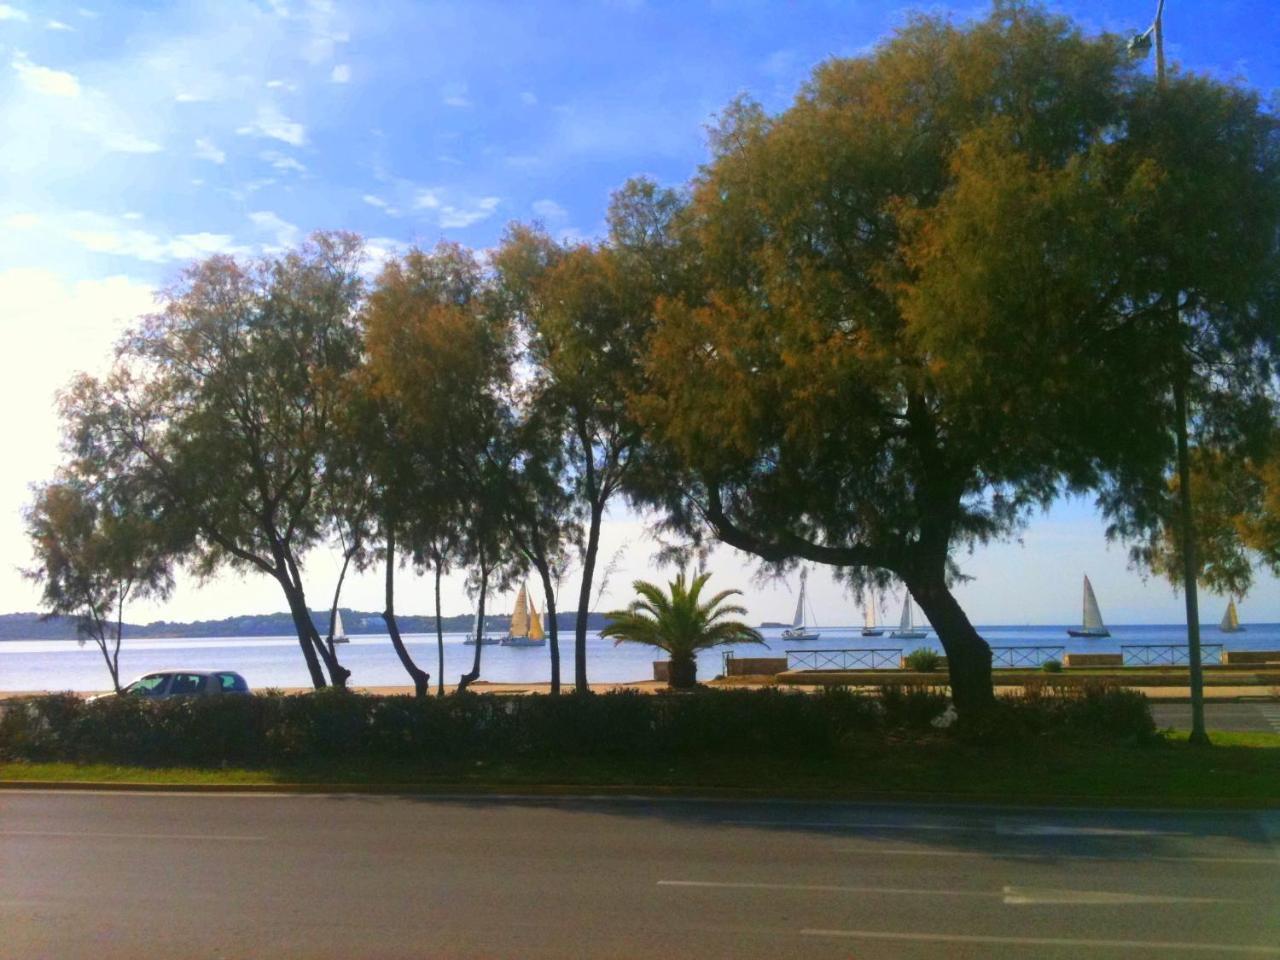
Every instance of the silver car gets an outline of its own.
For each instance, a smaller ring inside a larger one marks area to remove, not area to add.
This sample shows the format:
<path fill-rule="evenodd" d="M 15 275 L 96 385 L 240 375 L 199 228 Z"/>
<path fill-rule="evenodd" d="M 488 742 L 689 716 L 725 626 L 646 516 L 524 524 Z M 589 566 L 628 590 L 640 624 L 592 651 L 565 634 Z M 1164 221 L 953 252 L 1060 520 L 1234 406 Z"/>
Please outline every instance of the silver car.
<path fill-rule="evenodd" d="M 154 698 L 163 698 L 179 696 L 201 696 L 231 694 L 250 694 L 251 690 L 242 676 L 234 671 L 216 670 L 164 670 L 146 674 L 124 687 L 121 694 Z"/>

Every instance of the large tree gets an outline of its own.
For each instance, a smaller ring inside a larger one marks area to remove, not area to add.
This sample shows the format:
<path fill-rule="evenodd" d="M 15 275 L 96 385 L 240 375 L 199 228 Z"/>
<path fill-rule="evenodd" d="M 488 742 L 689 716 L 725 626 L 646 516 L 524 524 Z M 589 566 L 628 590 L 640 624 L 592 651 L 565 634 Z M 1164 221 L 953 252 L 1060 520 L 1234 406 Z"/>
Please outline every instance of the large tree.
<path fill-rule="evenodd" d="M 1111 478 L 1147 476 L 1166 454 L 1165 436 L 1154 427 L 1169 390 L 1154 390 L 1166 327 L 1153 318 L 1160 308 L 1142 297 L 1135 258 L 1161 202 L 1160 164 L 1134 143 L 1133 125 L 1147 115 L 1144 81 L 1114 37 L 1086 38 L 1068 22 L 1025 3 L 998 3 L 989 18 L 965 27 L 919 17 L 868 56 L 823 63 L 789 109 L 773 118 L 751 102 L 735 102 L 712 135 L 713 158 L 695 182 L 688 224 L 701 288 L 662 301 L 647 364 L 649 383 L 634 399 L 655 438 L 688 472 L 671 505 L 674 521 L 706 522 L 722 540 L 781 566 L 801 559 L 836 566 L 859 589 L 902 580 L 923 608 L 948 654 L 955 705 L 964 713 L 991 700 L 990 651 L 951 593 L 956 548 L 1006 535 L 1064 489 L 1097 489 Z"/>
<path fill-rule="evenodd" d="M 658 294 L 678 290 L 675 221 L 682 207 L 680 194 L 642 179 L 629 182 L 611 199 L 608 241 L 598 244 L 558 243 L 537 228 L 515 227 L 494 256 L 500 307 L 522 328 L 530 366 L 530 393 L 552 422 L 562 423 L 567 480 L 583 518 L 580 577 L 575 628 L 575 688 L 588 690 L 586 639 L 603 519 L 609 504 L 638 481 L 643 451 L 642 430 L 629 405 L 627 396 L 642 387 L 642 357 Z"/>
<path fill-rule="evenodd" d="M 172 562 L 162 519 L 149 515 L 142 504 L 127 496 L 127 490 L 93 491 L 73 478 L 64 477 L 38 488 L 25 519 L 37 565 L 26 574 L 42 586 L 42 601 L 49 615 L 75 616 L 81 640 L 91 640 L 102 654 L 116 693 L 120 691 L 119 661 L 125 604 L 132 599 L 167 596 L 172 587 Z"/>
<path fill-rule="evenodd" d="M 162 306 L 120 341 L 116 366 L 102 379 L 80 376 L 63 395 L 63 413 L 76 473 L 99 488 L 128 483 L 183 534 L 185 558 L 198 575 L 211 575 L 222 567 L 267 574 L 279 584 L 290 610 L 313 685 L 326 686 L 322 661 L 334 685 L 344 685 L 349 673 L 320 638 L 309 612 L 303 578 L 303 557 L 322 537 L 327 523 L 320 492 L 334 439 L 343 376 L 358 362 L 360 342 L 354 316 L 362 295 L 360 240 L 348 234 L 318 234 L 297 250 L 247 263 L 219 256 L 191 266 L 164 296 Z"/>
<path fill-rule="evenodd" d="M 455 244 L 442 244 L 430 252 L 414 250 L 386 265 L 371 295 L 364 319 L 368 387 L 381 435 L 373 471 L 378 475 L 384 519 L 382 526 L 388 555 L 394 552 L 395 537 L 402 537 L 412 557 L 431 559 L 439 573 L 451 552 L 460 564 L 474 564 L 481 625 L 488 588 L 499 581 L 509 559 L 506 529 L 511 463 L 511 329 L 502 311 L 491 309 L 481 265 L 473 253 Z M 460 690 L 479 676 L 482 645 L 476 644 L 474 668 L 460 680 Z M 388 565 L 388 598 L 393 574 Z"/>

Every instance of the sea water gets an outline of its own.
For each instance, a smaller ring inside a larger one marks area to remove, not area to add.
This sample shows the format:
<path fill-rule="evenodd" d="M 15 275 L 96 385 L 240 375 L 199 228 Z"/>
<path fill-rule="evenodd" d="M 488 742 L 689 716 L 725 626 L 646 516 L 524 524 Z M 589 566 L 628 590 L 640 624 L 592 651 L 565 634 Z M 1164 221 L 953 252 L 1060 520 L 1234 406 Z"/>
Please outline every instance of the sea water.
<path fill-rule="evenodd" d="M 122 683 L 159 668 L 232 669 L 242 674 L 253 688 L 309 686 L 309 677 L 295 637 L 240 637 L 236 638 L 125 639 L 119 656 Z M 100 690 L 110 688 L 109 678 L 97 646 L 65 640 L 21 641 L 0 641 L 0 691 L 33 690 Z M 1061 647 L 1064 652 L 1119 652 L 1122 645 L 1186 644 L 1185 628 L 1178 625 L 1111 625 L 1112 637 L 1099 639 L 1069 638 L 1065 626 L 986 626 L 977 628 L 992 647 Z M 816 627 L 820 638 L 802 643 L 782 639 L 780 628 L 761 630 L 768 646 L 742 645 L 702 652 L 697 661 L 701 680 L 721 674 L 725 650 L 739 657 L 764 656 L 781 657 L 792 651 L 874 648 L 907 652 L 920 647 L 942 650 L 932 632 L 926 640 L 897 640 L 889 636 L 863 637 L 858 626 Z M 396 686 L 410 683 L 386 635 L 356 635 L 338 648 L 339 659 L 352 673 L 351 684 L 363 686 Z M 666 658 L 660 651 L 632 644 L 616 645 L 592 632 L 587 639 L 587 677 L 594 682 L 627 682 L 653 678 L 652 661 Z M 493 645 L 482 648 L 481 680 L 522 683 L 548 682 L 550 674 L 549 647 L 515 648 Z M 1203 644 L 1222 644 L 1226 650 L 1280 650 L 1280 624 L 1246 624 L 1246 632 L 1222 635 L 1214 623 L 1202 627 Z M 464 633 L 446 633 L 444 679 L 450 685 L 471 668 L 476 648 L 464 644 Z M 416 662 L 436 680 L 438 671 L 435 634 L 410 634 L 403 637 Z M 560 636 L 562 680 L 571 684 L 575 673 L 572 632 Z M 1204 662 L 1217 663 L 1217 648 L 1208 648 Z"/>

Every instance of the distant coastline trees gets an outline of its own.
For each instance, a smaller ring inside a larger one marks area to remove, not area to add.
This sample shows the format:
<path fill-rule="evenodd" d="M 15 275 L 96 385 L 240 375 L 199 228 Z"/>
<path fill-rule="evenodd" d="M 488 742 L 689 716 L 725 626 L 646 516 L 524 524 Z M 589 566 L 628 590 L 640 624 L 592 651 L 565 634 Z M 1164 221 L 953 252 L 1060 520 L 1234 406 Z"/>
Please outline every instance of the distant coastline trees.
<path fill-rule="evenodd" d="M 997 3 L 989 17 L 965 26 L 919 16 L 868 55 L 822 63 L 791 106 L 774 117 L 745 98 L 728 106 L 711 136 L 711 159 L 685 189 L 635 179 L 612 198 L 606 235 L 594 244 L 555 240 L 539 227 L 515 224 L 487 257 L 451 243 L 393 258 L 372 281 L 362 275 L 357 237 L 320 233 L 296 251 L 246 264 L 220 257 L 192 266 L 154 314 L 121 342 L 117 364 L 105 378 L 77 378 L 63 398 L 72 479 L 97 497 L 126 487 L 164 521 L 165 555 L 207 575 L 224 565 L 263 572 L 281 584 L 314 685 L 345 684 L 347 672 L 308 616 L 302 566 L 307 552 L 339 535 L 350 563 L 385 563 L 385 623 L 420 696 L 430 681 L 398 636 L 394 576 L 403 560 L 436 575 L 448 569 L 469 570 L 481 627 L 489 591 L 534 572 L 546 597 L 553 688 L 559 690 L 558 589 L 573 556 L 579 558 L 574 687 L 587 689 L 587 620 L 605 510 L 623 496 L 694 547 L 718 539 L 780 570 L 801 561 L 829 564 L 858 591 L 904 582 L 929 618 L 946 650 L 957 710 L 980 711 L 993 700 L 990 651 L 954 597 L 955 551 L 1010 534 L 1063 491 L 1095 493 L 1118 534 L 1140 542 L 1155 566 L 1177 546 L 1168 524 L 1175 403 L 1190 403 L 1200 484 L 1233 462 L 1199 529 L 1210 574 L 1230 568 L 1239 586 L 1241 548 L 1275 559 L 1276 343 L 1280 298 L 1280 131 L 1254 95 L 1204 78 L 1175 75 L 1159 96 L 1113 36 L 1085 37 L 1068 21 L 1025 3 Z M 460 689 L 480 676 L 481 644 Z M 1211 538 L 1227 522 L 1236 538 Z"/>

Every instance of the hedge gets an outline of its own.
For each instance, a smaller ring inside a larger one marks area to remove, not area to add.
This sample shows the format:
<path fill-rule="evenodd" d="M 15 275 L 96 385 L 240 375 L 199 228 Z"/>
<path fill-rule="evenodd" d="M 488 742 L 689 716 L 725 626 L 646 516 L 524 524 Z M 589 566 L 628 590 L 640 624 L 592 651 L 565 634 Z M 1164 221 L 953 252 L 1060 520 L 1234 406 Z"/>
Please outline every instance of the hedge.
<path fill-rule="evenodd" d="M 675 755 L 830 756 L 868 736 L 900 731 L 923 731 L 940 736 L 963 734 L 1007 740 L 1052 737 L 1073 742 L 1149 740 L 1155 730 L 1144 698 L 1130 691 L 1102 690 L 1069 697 L 1035 697 L 1001 701 L 990 721 L 939 731 L 948 700 L 940 690 L 890 687 L 877 697 L 836 688 L 812 694 L 778 690 L 702 690 L 691 693 L 633 693 L 508 696 L 478 693 L 420 700 L 407 696 L 376 696 L 332 691 L 296 696 L 275 694 L 149 700 L 125 696 L 86 701 L 70 694 L 45 696 L 10 705 L 0 716 L 0 759 L 198 766 L 274 766 L 316 761 L 438 762 L 516 759 L 542 756 L 652 758 Z"/>

